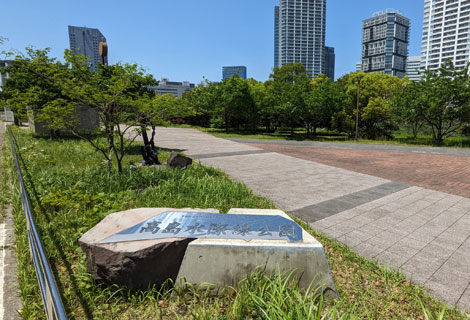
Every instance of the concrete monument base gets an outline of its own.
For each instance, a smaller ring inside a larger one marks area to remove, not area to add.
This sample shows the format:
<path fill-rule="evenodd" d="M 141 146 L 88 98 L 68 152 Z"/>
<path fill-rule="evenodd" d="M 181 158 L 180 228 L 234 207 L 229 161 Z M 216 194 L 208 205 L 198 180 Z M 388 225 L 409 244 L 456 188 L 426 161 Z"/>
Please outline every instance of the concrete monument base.
<path fill-rule="evenodd" d="M 196 284 L 209 283 L 218 287 L 230 286 L 234 287 L 258 266 L 262 266 L 266 273 L 273 274 L 279 270 L 286 272 L 295 270 L 293 275 L 299 279 L 299 287 L 306 289 L 311 285 L 315 288 L 323 287 L 325 296 L 333 298 L 337 296 L 336 289 L 325 254 L 323 246 L 312 236 L 303 229 L 303 240 L 299 242 L 290 242 L 283 240 L 252 240 L 248 241 L 236 239 L 197 239 L 188 244 L 177 278 L 177 285 L 186 282 Z M 228 214 L 279 215 L 292 220 L 287 214 L 280 210 L 240 209 L 231 209 Z"/>

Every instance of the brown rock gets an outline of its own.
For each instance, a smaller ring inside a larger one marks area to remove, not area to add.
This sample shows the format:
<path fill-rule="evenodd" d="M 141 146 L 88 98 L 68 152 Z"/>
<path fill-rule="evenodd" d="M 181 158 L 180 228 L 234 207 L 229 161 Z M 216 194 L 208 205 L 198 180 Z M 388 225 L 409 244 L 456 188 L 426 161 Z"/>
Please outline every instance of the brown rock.
<path fill-rule="evenodd" d="M 126 287 L 132 290 L 145 289 L 153 285 L 161 285 L 168 279 L 175 280 L 188 245 L 194 239 L 176 238 L 145 240 L 111 243 L 99 243 L 104 239 L 164 212 L 171 211 L 186 211 L 219 213 L 214 209 L 182 209 L 160 208 L 145 208 L 129 210 L 115 213 L 108 216 L 82 236 L 79 240 L 80 246 L 87 256 L 87 270 L 95 280 L 110 284 L 115 284 Z"/>

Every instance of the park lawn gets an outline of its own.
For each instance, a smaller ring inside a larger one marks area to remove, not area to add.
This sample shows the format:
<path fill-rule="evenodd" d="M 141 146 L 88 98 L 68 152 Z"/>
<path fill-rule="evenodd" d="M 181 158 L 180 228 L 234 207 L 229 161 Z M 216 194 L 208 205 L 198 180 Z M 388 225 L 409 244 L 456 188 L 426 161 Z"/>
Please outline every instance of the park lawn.
<path fill-rule="evenodd" d="M 314 292 L 299 291 L 293 283 L 286 282 L 287 275 L 265 275 L 259 271 L 253 273 L 239 287 L 223 290 L 216 297 L 196 288 L 174 290 L 153 288 L 142 292 L 130 292 L 124 288 L 108 287 L 94 282 L 86 271 L 86 259 L 78 244 L 79 237 L 109 213 L 139 207 L 173 207 L 216 208 L 224 212 L 233 207 L 260 208 L 275 208 L 272 203 L 256 195 L 244 185 L 233 181 L 221 171 L 196 164 L 185 170 L 166 168 L 162 169 L 128 166 L 141 159 L 137 147 L 126 160 L 124 173 L 109 172 L 101 156 L 85 142 L 72 139 L 65 139 L 53 141 L 32 135 L 29 131 L 14 129 L 19 153 L 24 162 L 24 173 L 34 207 L 36 221 L 58 283 L 69 318 L 78 319 L 318 319 L 329 319 L 466 319 L 460 311 L 446 308 L 443 304 L 426 294 L 422 288 L 411 283 L 398 272 L 390 271 L 357 255 L 349 249 L 301 224 L 324 244 L 340 297 L 339 301 L 325 301 Z M 37 282 L 30 258 L 25 225 L 10 149 L 7 138 L 4 148 L 2 194 L 8 194 L 13 207 L 17 237 L 20 289 L 24 304 L 21 314 L 25 319 L 40 319 L 44 318 Z M 162 161 L 168 157 L 168 152 L 161 152 Z"/>
<path fill-rule="evenodd" d="M 240 130 L 232 130 L 226 131 L 223 129 L 207 128 L 196 126 L 185 126 L 185 127 L 197 129 L 220 138 L 233 138 L 248 139 L 271 140 L 309 141 L 348 143 L 355 143 L 354 138 L 348 138 L 346 134 L 321 129 L 317 131 L 317 135 L 307 135 L 305 129 L 300 128 L 296 128 L 293 136 L 288 130 L 271 133 L 267 133 L 260 130 L 256 133 Z M 415 138 L 408 134 L 403 132 L 397 132 L 393 135 L 393 139 L 381 139 L 375 140 L 359 138 L 357 143 L 370 144 L 398 145 L 413 146 L 436 146 L 433 142 L 431 135 L 419 135 Z M 445 139 L 443 144 L 438 147 L 470 148 L 470 137 L 462 136 L 452 136 Z"/>

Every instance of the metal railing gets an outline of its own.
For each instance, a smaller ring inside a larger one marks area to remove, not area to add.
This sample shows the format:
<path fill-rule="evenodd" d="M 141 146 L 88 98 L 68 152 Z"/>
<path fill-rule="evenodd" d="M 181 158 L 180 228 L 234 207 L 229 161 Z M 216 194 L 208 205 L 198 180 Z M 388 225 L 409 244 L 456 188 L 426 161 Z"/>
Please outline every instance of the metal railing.
<path fill-rule="evenodd" d="M 16 150 L 16 141 L 10 128 L 8 128 L 13 157 L 17 171 L 22 203 L 26 218 L 26 223 L 28 235 L 30 251 L 36 272 L 37 277 L 39 284 L 43 302 L 47 319 L 51 319 L 66 320 L 67 318 L 63 304 L 52 272 L 33 219 L 30 201 L 24 181 Z"/>

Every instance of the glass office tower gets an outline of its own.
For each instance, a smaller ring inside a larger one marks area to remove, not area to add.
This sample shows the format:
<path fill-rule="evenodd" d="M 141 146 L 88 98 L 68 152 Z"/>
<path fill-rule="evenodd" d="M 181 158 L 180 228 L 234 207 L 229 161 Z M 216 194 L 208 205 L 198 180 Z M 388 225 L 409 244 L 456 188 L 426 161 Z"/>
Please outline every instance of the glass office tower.
<path fill-rule="evenodd" d="M 408 52 L 410 20 L 397 10 L 387 9 L 387 10 L 375 13 L 372 17 L 363 21 L 363 38 L 362 61 L 361 70 L 367 73 L 374 72 L 380 72 L 385 74 L 389 74 L 403 78 L 406 74 L 406 64 Z"/>
<path fill-rule="evenodd" d="M 247 68 L 244 66 L 226 66 L 222 68 L 222 80 L 224 80 L 232 77 L 233 75 L 237 75 L 242 78 L 245 79 L 247 78 Z"/>
<path fill-rule="evenodd" d="M 90 59 L 90 67 L 93 71 L 98 69 L 98 64 L 102 62 L 101 57 L 99 54 L 99 43 L 102 41 L 106 42 L 106 39 L 103 35 L 98 29 L 94 28 L 80 27 L 72 26 L 68 26 L 70 46 L 70 49 L 76 54 L 80 54 L 84 55 Z M 107 63 L 107 57 L 105 57 L 105 63 Z"/>

